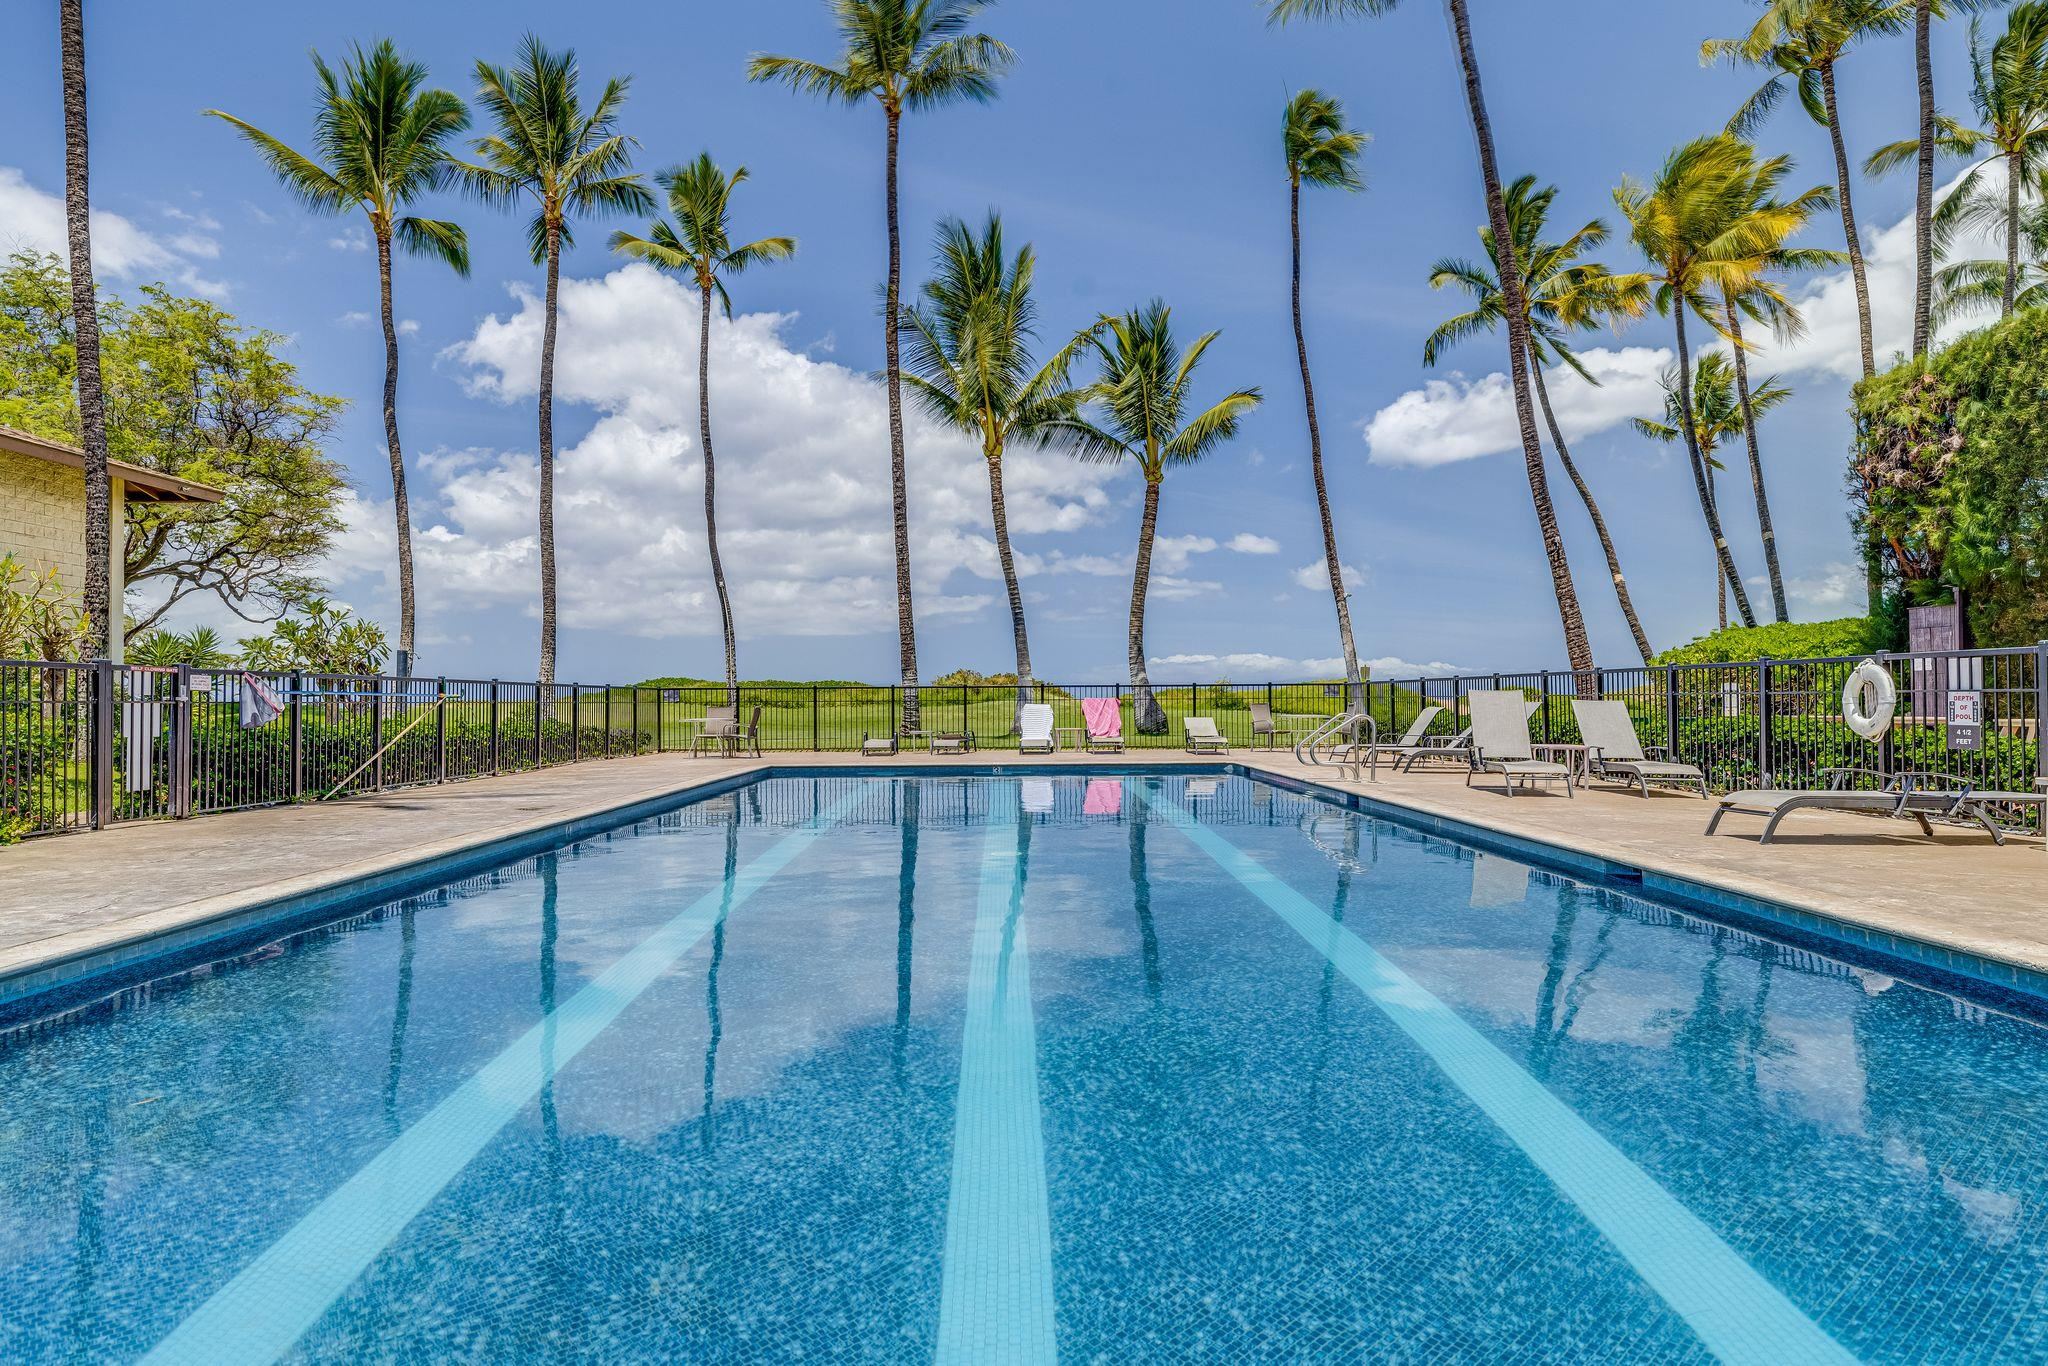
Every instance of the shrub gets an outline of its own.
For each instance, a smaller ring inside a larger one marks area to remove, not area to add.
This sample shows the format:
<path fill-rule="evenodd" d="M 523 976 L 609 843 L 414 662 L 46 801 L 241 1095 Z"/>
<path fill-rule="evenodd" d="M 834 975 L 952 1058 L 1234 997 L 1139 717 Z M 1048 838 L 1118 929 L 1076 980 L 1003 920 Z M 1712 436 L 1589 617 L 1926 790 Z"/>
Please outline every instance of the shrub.
<path fill-rule="evenodd" d="M 1871 654 L 1889 648 L 1888 629 L 1882 621 L 1862 616 L 1814 623 L 1789 623 L 1725 628 L 1659 654 L 1657 664 L 1683 664 L 1743 662 L 1771 659 L 1836 658 Z"/>

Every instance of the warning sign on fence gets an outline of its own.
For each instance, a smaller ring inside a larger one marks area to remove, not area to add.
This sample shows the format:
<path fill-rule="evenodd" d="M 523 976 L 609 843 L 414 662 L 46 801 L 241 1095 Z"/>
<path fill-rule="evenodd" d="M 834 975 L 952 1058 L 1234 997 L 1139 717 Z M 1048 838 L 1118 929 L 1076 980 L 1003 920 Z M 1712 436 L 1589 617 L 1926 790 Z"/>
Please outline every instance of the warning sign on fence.
<path fill-rule="evenodd" d="M 1948 745 L 1953 750 L 1976 751 L 1982 748 L 1983 740 L 1982 692 L 1974 690 L 1955 690 L 1948 693 Z"/>

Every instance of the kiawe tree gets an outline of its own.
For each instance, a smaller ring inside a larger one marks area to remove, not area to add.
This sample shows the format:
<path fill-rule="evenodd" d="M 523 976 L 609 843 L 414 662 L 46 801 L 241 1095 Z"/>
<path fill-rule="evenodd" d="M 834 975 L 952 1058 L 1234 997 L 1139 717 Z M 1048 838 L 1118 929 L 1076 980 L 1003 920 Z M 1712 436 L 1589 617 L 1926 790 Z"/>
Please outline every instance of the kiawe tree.
<path fill-rule="evenodd" d="M 1144 307 L 1103 320 L 1101 330 L 1088 339 L 1101 362 L 1101 375 L 1088 394 L 1100 406 L 1111 443 L 1106 449 L 1081 451 L 1084 459 L 1108 463 L 1128 458 L 1138 464 L 1145 484 L 1129 619 L 1128 658 L 1134 695 L 1135 729 L 1144 734 L 1164 733 L 1168 722 L 1150 687 L 1144 645 L 1144 623 L 1162 480 L 1170 468 L 1193 464 L 1237 434 L 1242 418 L 1258 406 L 1262 397 L 1256 387 L 1234 391 L 1191 417 L 1193 374 L 1220 332 L 1207 332 L 1183 350 L 1172 335 L 1170 309 L 1157 298 Z"/>
<path fill-rule="evenodd" d="M 1523 176 L 1506 188 L 1505 201 L 1529 305 L 1529 362 L 1538 401 L 1559 460 L 1581 498 L 1606 557 L 1618 603 L 1641 657 L 1649 664 L 1654 653 L 1630 595 L 1613 539 L 1591 488 L 1574 461 L 1552 406 L 1544 371 L 1545 365 L 1566 364 L 1588 384 L 1599 384 L 1571 349 L 1569 334 L 1640 316 L 1647 309 L 1648 277 L 1641 274 L 1618 275 L 1583 257 L 1608 238 L 1607 226 L 1593 219 L 1559 243 L 1543 239 L 1556 186 L 1538 187 L 1534 176 Z M 1486 257 L 1484 263 L 1448 257 L 1436 263 L 1429 276 L 1432 289 L 1456 285 L 1472 296 L 1474 306 L 1439 325 L 1424 344 L 1424 364 L 1436 366 L 1446 348 L 1467 337 L 1496 329 L 1504 321 L 1505 307 L 1499 286 L 1497 245 L 1488 227 L 1478 229 Z"/>
<path fill-rule="evenodd" d="M 1301 193 L 1304 184 L 1356 192 L 1365 187 L 1357 165 L 1370 138 L 1346 125 L 1340 102 L 1323 92 L 1305 88 L 1289 101 L 1283 116 L 1283 143 L 1289 182 L 1291 261 L 1291 310 L 1308 427 L 1312 477 L 1317 500 L 1326 565 L 1334 601 L 1345 673 L 1348 711 L 1365 711 L 1364 690 L 1327 488 L 1319 424 L 1301 306 L 1302 264 Z"/>
<path fill-rule="evenodd" d="M 1510 379 L 1529 488 L 1549 566 L 1569 660 L 1580 689 L 1589 693 L 1597 687 L 1594 660 L 1549 490 L 1526 356 L 1529 342 L 1524 285 L 1517 264 L 1510 258 L 1502 263 L 1499 280 L 1507 325 Z M 1477 150 L 1489 225 L 1498 240 L 1512 240 L 1489 114 L 1486 108 L 1467 0 L 1444 0 Z M 1374 18 L 1394 11 L 1400 0 L 1262 0 L 1272 20 Z"/>
<path fill-rule="evenodd" d="M 389 39 L 353 49 L 337 71 L 316 53 L 311 56 L 317 83 L 311 156 L 252 124 L 218 109 L 206 111 L 236 128 L 290 193 L 313 212 L 334 215 L 361 210 L 376 250 L 385 363 L 383 418 L 392 484 L 398 555 L 400 668 L 409 670 L 415 647 L 416 595 L 408 489 L 397 415 L 399 361 L 397 321 L 393 309 L 393 247 L 446 265 L 465 278 L 469 270 L 468 243 L 461 225 L 406 212 L 418 199 L 451 183 L 451 141 L 469 125 L 467 106 L 449 91 L 429 87 L 425 65 L 403 58 Z"/>
<path fill-rule="evenodd" d="M 964 101 L 986 102 L 994 97 L 997 80 L 1011 65 L 1015 57 L 1003 43 L 970 27 L 987 0 L 828 0 L 843 47 L 838 66 L 789 56 L 756 55 L 749 62 L 749 80 L 779 82 L 797 91 L 855 107 L 872 99 L 883 110 L 885 126 L 885 208 L 888 260 L 884 297 L 885 386 L 888 408 L 903 727 L 913 731 L 921 726 L 910 560 L 907 481 L 901 387 L 900 328 L 901 239 L 898 206 L 898 160 L 903 114 Z"/>
<path fill-rule="evenodd" d="M 766 237 L 737 247 L 731 243 L 730 204 L 733 190 L 749 177 L 743 165 L 727 176 L 706 151 L 689 164 L 662 172 L 655 178 L 666 193 L 672 220 L 657 220 L 644 237 L 620 230 L 610 238 L 613 251 L 684 276 L 700 293 L 698 388 L 707 554 L 720 610 L 728 704 L 738 707 L 736 639 L 732 608 L 717 543 L 716 480 L 710 401 L 710 337 L 714 293 L 729 320 L 733 312 L 725 280 L 756 265 L 789 259 L 796 252 L 796 239 L 785 236 Z"/>
<path fill-rule="evenodd" d="M 1077 334 L 1040 363 L 1033 352 L 1038 310 L 1032 295 L 1036 260 L 1029 244 L 1009 254 L 1000 216 L 992 213 L 978 233 L 961 219 L 943 219 L 935 235 L 932 276 L 902 315 L 908 341 L 904 380 L 931 419 L 975 438 L 989 474 L 994 545 L 1010 605 L 1016 664 L 1016 707 L 1020 709 L 1033 698 L 1033 677 L 1023 597 L 1012 550 L 1003 480 L 1004 457 L 1012 443 L 1100 458 L 1117 453 L 1114 441 L 1085 418 L 1086 392 L 1069 382 L 1074 362 L 1087 347 L 1094 330 Z"/>
<path fill-rule="evenodd" d="M 554 484 L 553 397 L 561 252 L 573 243 L 572 220 L 597 213 L 650 213 L 654 198 L 630 165 L 635 141 L 616 130 L 629 79 L 611 78 L 586 110 L 581 96 L 579 67 L 573 50 L 551 51 L 529 33 L 510 69 L 478 61 L 476 98 L 495 130 L 474 143 L 475 161 L 456 163 L 464 187 L 484 203 L 509 208 L 530 203 L 534 211 L 526 229 L 533 262 L 546 268 L 538 405 L 539 479 L 538 508 L 541 597 L 539 676 L 544 698 L 550 695 L 555 676 L 557 616 Z"/>

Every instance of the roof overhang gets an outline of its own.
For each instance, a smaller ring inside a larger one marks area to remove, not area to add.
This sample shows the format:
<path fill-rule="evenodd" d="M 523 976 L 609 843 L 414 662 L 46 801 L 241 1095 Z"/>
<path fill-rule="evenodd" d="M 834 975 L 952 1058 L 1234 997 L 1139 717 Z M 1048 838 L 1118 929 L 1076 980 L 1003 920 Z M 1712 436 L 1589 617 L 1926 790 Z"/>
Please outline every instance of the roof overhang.
<path fill-rule="evenodd" d="M 178 503 L 209 503 L 221 501 L 226 495 L 223 490 L 145 467 L 118 460 L 109 460 L 110 477 L 122 480 L 127 500 Z M 8 427 L 0 427 L 0 450 L 79 469 L 84 469 L 84 453 L 76 447 L 47 441 Z"/>

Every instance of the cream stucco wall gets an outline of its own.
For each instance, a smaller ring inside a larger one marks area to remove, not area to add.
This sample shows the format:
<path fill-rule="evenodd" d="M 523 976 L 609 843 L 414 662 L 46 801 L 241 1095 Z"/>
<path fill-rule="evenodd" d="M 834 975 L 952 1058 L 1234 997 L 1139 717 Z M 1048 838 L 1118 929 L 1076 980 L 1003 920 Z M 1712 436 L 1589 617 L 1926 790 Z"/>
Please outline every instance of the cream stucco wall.
<path fill-rule="evenodd" d="M 40 574 L 54 567 L 65 590 L 74 597 L 82 591 L 85 580 L 85 509 L 84 476 L 81 470 L 0 449 L 0 552 L 14 555 L 30 572 Z"/>

